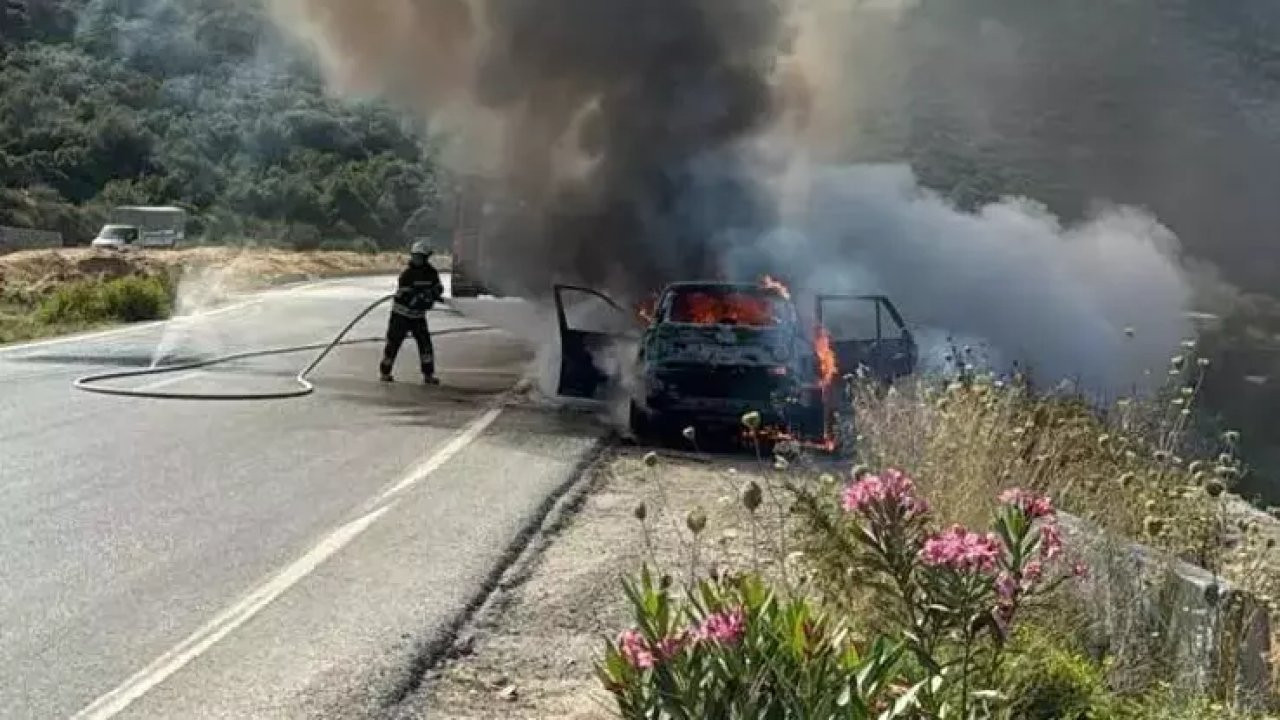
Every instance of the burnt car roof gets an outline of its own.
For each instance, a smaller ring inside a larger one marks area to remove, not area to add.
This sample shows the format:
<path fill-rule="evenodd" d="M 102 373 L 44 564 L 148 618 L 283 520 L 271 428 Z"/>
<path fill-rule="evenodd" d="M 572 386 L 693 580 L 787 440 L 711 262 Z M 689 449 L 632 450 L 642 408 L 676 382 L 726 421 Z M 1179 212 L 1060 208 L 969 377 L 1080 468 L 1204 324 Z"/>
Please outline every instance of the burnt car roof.
<path fill-rule="evenodd" d="M 676 281 L 667 284 L 664 289 L 669 290 L 709 289 L 724 290 L 768 290 L 768 287 L 757 283 L 742 281 L 693 280 L 692 280 Z"/>

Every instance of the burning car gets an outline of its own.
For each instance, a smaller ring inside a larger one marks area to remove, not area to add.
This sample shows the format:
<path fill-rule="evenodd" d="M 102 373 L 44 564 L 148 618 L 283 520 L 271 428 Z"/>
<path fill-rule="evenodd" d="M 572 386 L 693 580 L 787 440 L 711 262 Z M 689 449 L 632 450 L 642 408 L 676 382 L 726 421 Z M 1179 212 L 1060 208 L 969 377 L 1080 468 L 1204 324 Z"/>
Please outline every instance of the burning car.
<path fill-rule="evenodd" d="M 791 437 L 830 441 L 833 413 L 841 404 L 843 384 L 834 383 L 839 373 L 862 370 L 887 382 L 915 371 L 917 345 L 897 309 L 885 296 L 818 295 L 811 321 L 806 323 L 786 287 L 766 277 L 759 283 L 692 281 L 671 283 L 658 296 L 653 306 L 633 315 L 609 298 L 588 288 L 561 285 L 554 288 L 562 350 L 558 393 L 567 397 L 602 400 L 609 378 L 602 359 L 628 339 L 636 345 L 630 415 L 633 432 L 641 436 L 689 426 L 739 428 L 744 413 L 760 412 L 761 426 Z M 592 303 L 613 317 L 614 327 L 600 326 L 601 312 L 581 311 Z"/>

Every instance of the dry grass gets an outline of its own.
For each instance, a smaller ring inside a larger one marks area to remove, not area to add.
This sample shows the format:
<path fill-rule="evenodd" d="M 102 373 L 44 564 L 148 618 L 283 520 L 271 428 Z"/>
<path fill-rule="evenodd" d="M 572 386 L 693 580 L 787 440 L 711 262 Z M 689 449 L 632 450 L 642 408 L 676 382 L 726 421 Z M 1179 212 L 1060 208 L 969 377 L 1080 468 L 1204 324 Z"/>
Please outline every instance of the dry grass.
<path fill-rule="evenodd" d="M 1224 489 L 1241 471 L 1227 442 L 1217 458 L 1197 458 L 1190 455 L 1187 408 L 1194 398 L 1195 382 L 1178 388 L 1173 399 L 1165 396 L 1145 402 L 1125 398 L 1104 414 L 1077 397 L 1036 397 L 1024 387 L 977 376 L 940 387 L 923 383 L 880 392 L 860 387 L 855 394 L 859 460 L 872 467 L 899 467 L 915 478 L 943 521 L 979 525 L 987 518 L 1001 489 L 1017 486 L 1047 494 L 1064 509 L 1116 533 L 1169 551 L 1183 559 L 1213 569 L 1220 561 L 1225 516 Z"/>
<path fill-rule="evenodd" d="M 285 250 L 220 247 L 201 247 L 181 250 L 139 250 L 119 252 L 79 248 L 27 251 L 0 256 L 0 286 L 9 291 L 46 292 L 51 286 L 98 276 L 116 277 L 133 274 L 150 275 L 206 269 L 224 270 L 244 289 L 262 286 L 286 277 L 365 271 L 376 272 L 397 270 L 403 266 L 406 257 L 400 253 L 363 253 L 347 251 L 320 251 L 298 252 Z"/>

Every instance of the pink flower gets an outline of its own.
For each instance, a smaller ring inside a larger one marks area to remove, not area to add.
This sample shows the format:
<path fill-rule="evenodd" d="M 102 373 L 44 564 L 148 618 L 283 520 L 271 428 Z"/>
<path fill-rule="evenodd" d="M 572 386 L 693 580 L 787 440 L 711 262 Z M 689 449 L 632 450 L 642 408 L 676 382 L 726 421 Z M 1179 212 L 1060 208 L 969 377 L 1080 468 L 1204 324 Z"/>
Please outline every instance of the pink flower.
<path fill-rule="evenodd" d="M 971 532 L 956 524 L 951 529 L 927 539 L 920 553 L 921 560 L 928 566 L 944 566 L 963 571 L 993 572 L 1002 549 L 999 539 L 993 534 L 989 533 L 985 535 Z"/>
<path fill-rule="evenodd" d="M 618 641 L 620 652 L 625 661 L 632 666 L 639 669 L 645 669 L 652 668 L 656 662 L 656 658 L 644 636 L 635 628 L 622 633 Z"/>
<path fill-rule="evenodd" d="M 842 505 L 847 512 L 866 512 L 877 506 L 894 506 L 908 516 L 919 515 L 928 512 L 928 503 L 916 496 L 914 482 L 903 473 L 895 469 L 886 469 L 882 475 L 865 475 L 845 489 Z"/>
<path fill-rule="evenodd" d="M 1051 560 L 1058 556 L 1061 552 L 1063 543 L 1060 531 L 1057 525 L 1051 522 L 1045 522 L 1040 529 L 1040 538 L 1039 553 L 1044 560 Z"/>
<path fill-rule="evenodd" d="M 1013 576 L 1006 572 L 1001 572 L 997 578 L 995 584 L 995 589 L 1002 604 L 1010 603 L 1017 594 L 1019 590 L 1018 585 Z"/>
<path fill-rule="evenodd" d="M 712 641 L 728 645 L 735 644 L 741 639 L 745 632 L 745 614 L 741 608 L 713 614 L 705 620 L 695 633 L 696 637 L 701 640 Z"/>
<path fill-rule="evenodd" d="M 665 660 L 675 656 L 681 652 L 686 646 L 690 638 L 688 631 L 682 630 L 672 635 L 665 638 L 658 644 L 656 655 L 658 659 Z"/>
<path fill-rule="evenodd" d="M 1025 587 L 1029 588 L 1039 581 L 1043 576 L 1043 564 L 1037 560 L 1032 560 L 1026 564 L 1022 571 L 1022 575 Z"/>
<path fill-rule="evenodd" d="M 1052 517 L 1056 511 L 1049 497 L 1042 497 L 1018 488 L 1012 488 L 1001 493 L 998 498 L 999 502 L 1016 507 L 1032 519 Z"/>
<path fill-rule="evenodd" d="M 1087 578 L 1089 575 L 1089 570 L 1086 564 L 1082 562 L 1077 562 L 1073 564 L 1072 571 L 1072 575 L 1077 578 Z"/>

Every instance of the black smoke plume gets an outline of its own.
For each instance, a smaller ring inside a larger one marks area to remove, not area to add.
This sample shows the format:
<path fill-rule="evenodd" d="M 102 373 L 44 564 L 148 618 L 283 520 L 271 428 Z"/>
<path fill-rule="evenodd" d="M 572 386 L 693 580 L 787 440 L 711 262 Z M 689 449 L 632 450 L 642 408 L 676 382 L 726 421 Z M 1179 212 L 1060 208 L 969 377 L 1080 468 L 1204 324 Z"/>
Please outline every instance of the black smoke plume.
<path fill-rule="evenodd" d="M 899 80 L 912 60 L 882 42 L 917 3 L 813 0 L 269 0 L 280 24 L 311 45 L 338 92 L 391 96 L 429 118 L 442 137 L 454 139 L 446 154 L 455 169 L 494 177 L 523 206 L 507 217 L 496 240 L 502 262 L 487 279 L 508 292 L 543 298 L 553 280 L 603 287 L 627 301 L 637 300 L 670 280 L 698 277 L 754 278 L 765 271 L 786 278 L 799 293 L 885 291 L 918 323 L 990 344 L 998 354 L 1108 390 L 1125 389 L 1163 361 L 1188 328 L 1184 316 L 1190 292 L 1179 265 L 1177 238 L 1152 218 L 1133 208 L 1103 209 L 1068 227 L 1038 203 L 1012 197 L 961 211 L 941 196 L 922 190 L 907 166 L 847 166 L 877 107 L 903 108 Z M 929 104 L 911 97 L 911 113 Z M 909 151 L 884 159 L 902 163 Z"/>

